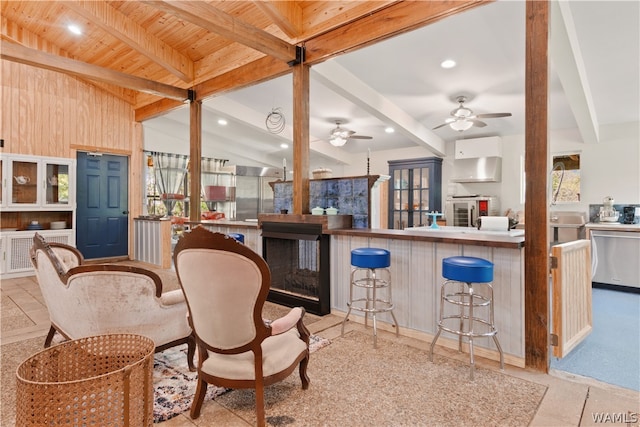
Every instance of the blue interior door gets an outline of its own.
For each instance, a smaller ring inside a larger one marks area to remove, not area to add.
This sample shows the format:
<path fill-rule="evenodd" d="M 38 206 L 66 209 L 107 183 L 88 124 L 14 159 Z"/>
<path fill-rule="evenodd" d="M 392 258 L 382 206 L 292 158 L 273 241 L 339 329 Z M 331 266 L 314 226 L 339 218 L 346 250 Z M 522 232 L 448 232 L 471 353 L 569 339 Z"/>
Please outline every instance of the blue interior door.
<path fill-rule="evenodd" d="M 76 245 L 86 259 L 124 256 L 128 255 L 128 158 L 123 156 L 107 155 L 95 155 L 79 152 L 77 156 L 77 211 L 76 226 L 77 230 Z"/>

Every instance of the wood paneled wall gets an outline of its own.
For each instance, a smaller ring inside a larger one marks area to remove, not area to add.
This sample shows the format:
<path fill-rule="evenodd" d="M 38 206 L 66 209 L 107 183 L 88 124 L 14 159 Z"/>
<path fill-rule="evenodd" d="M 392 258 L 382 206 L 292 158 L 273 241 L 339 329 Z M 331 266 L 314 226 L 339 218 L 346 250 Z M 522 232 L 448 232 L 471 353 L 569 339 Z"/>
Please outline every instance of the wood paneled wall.
<path fill-rule="evenodd" d="M 141 125 L 135 121 L 134 100 L 127 91 L 109 87 L 64 74 L 7 61 L 0 60 L 0 94 L 1 99 L 0 124 L 0 138 L 4 139 L 4 148 L 0 148 L 0 154 L 6 153 L 58 157 L 75 159 L 77 151 L 94 151 L 129 156 L 129 203 L 130 219 L 142 213 L 142 183 L 141 170 L 143 146 L 143 137 Z M 9 27 L 7 21 L 2 19 L 3 32 L 16 41 L 32 48 L 44 49 L 48 52 L 65 55 L 58 48 L 19 28 Z M 132 253 L 132 239 L 130 239 L 130 253 Z M 130 231 L 134 223 L 130 220 Z"/>
<path fill-rule="evenodd" d="M 90 82 L 69 75 L 2 60 L 0 69 L 1 75 L 2 107 L 0 125 L 0 138 L 4 139 L 5 146 L 0 152 L 9 153 L 75 158 L 75 149 L 81 148 L 126 155 L 136 149 L 142 149 L 142 140 L 138 140 L 139 133 L 134 131 L 134 111 L 131 104 Z M 61 54 L 59 49 L 22 29 L 10 26 L 4 18 L 2 24 L 10 38 L 31 48 L 45 49 L 50 53 Z"/>

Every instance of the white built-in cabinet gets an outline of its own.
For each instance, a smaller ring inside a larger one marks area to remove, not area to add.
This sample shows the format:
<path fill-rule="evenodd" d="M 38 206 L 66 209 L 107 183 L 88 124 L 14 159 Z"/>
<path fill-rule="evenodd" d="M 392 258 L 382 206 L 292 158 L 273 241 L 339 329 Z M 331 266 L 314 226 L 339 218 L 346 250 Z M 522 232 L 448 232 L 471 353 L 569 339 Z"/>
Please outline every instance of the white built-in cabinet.
<path fill-rule="evenodd" d="M 39 232 L 49 241 L 75 245 L 76 177 L 76 164 L 74 159 L 22 155 L 4 154 L 0 160 L 0 173 L 2 185 L 0 196 L 1 245 L 0 272 L 4 278 L 33 274 L 33 269 L 29 256 L 29 252 L 35 232 Z M 52 229 L 52 223 L 57 223 L 66 222 L 66 227 Z"/>

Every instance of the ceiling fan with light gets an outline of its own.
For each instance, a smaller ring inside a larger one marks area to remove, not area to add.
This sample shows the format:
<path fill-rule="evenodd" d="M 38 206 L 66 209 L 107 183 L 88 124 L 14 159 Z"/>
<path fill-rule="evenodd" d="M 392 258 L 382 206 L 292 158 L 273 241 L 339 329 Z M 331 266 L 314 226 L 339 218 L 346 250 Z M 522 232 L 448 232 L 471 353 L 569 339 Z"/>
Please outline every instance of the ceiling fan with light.
<path fill-rule="evenodd" d="M 451 117 L 445 120 L 445 123 L 438 125 L 432 129 L 435 130 L 448 125 L 452 129 L 461 132 L 469 129 L 474 126 L 479 127 L 485 127 L 487 124 L 479 119 L 495 118 L 508 117 L 512 115 L 511 113 L 496 113 L 474 114 L 472 110 L 471 110 L 463 105 L 467 100 L 467 96 L 458 96 L 455 101 L 460 104 L 457 108 L 451 111 Z"/>
<path fill-rule="evenodd" d="M 342 121 L 335 120 L 336 126 L 330 133 L 329 141 L 332 145 L 337 147 L 342 146 L 350 139 L 372 139 L 371 136 L 360 135 L 356 135 L 357 132 L 340 127 Z"/>

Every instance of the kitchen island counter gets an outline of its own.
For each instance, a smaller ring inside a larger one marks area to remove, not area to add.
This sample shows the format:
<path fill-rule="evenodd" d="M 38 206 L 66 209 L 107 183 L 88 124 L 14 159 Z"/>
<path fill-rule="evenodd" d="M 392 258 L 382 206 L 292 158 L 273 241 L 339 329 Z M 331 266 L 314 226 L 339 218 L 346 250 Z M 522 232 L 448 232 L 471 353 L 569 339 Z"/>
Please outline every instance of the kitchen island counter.
<path fill-rule="evenodd" d="M 219 226 L 239 228 L 245 228 L 256 229 L 258 228 L 258 224 L 257 220 L 253 221 L 241 221 L 225 219 L 221 219 L 217 220 L 212 220 L 190 221 L 185 222 L 193 227 L 198 225 L 209 226 Z"/>
<path fill-rule="evenodd" d="M 187 222 L 192 228 L 199 225 L 211 231 L 225 234 L 234 233 L 239 233 L 244 235 L 244 244 L 259 254 L 262 254 L 262 240 L 259 227 L 257 221 L 240 221 L 224 219 L 218 220 L 204 220 L 191 222 Z"/>
<path fill-rule="evenodd" d="M 433 229 L 429 227 L 416 227 L 402 230 L 392 229 L 337 229 L 328 231 L 329 234 L 337 235 L 392 239 L 444 243 L 478 245 L 490 247 L 520 249 L 524 247 L 524 230 L 496 231 L 483 231 L 467 227 L 441 227 L 438 229 Z"/>
<path fill-rule="evenodd" d="M 599 223 L 587 223 L 585 226 L 588 231 L 591 229 L 596 230 L 619 231 L 640 232 L 640 224 L 623 224 L 618 222 L 610 223 L 603 222 Z"/>
<path fill-rule="evenodd" d="M 348 311 L 351 250 L 361 247 L 375 247 L 387 249 L 391 252 L 391 276 L 394 310 L 402 334 L 415 337 L 430 342 L 437 329 L 437 322 L 440 306 L 440 286 L 442 282 L 442 259 L 452 256 L 472 256 L 486 259 L 494 263 L 494 283 L 495 321 L 498 331 L 498 338 L 505 353 L 505 363 L 523 367 L 525 363 L 524 322 L 524 258 L 525 254 L 523 229 L 500 232 L 484 232 L 474 229 L 459 230 L 454 228 L 427 229 L 417 228 L 403 230 L 385 229 L 334 229 L 327 232 L 331 237 L 331 308 L 336 314 Z M 478 355 L 496 360 L 499 357 L 492 339 L 478 339 L 473 342 Z M 388 313 L 377 314 L 379 328 L 393 331 L 392 320 Z M 457 337 L 444 332 L 438 343 L 457 350 Z M 360 314 L 352 312 L 350 319 Z"/>

